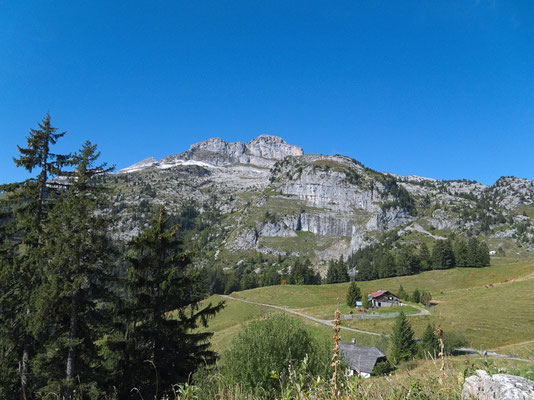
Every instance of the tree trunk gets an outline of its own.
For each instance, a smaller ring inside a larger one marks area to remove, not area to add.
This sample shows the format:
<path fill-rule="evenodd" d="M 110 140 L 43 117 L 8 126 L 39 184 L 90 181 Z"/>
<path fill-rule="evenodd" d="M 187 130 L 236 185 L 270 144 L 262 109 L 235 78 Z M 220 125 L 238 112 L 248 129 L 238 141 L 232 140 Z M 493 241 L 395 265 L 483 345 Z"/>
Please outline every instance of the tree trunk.
<path fill-rule="evenodd" d="M 78 331 L 78 327 L 77 300 L 75 295 L 72 300 L 69 337 L 71 341 L 68 352 L 67 356 L 66 375 L 66 380 L 68 387 L 65 397 L 66 400 L 72 400 L 72 387 L 76 373 L 76 366 L 75 364 L 77 356 L 77 346 L 74 342 L 77 338 Z"/>
<path fill-rule="evenodd" d="M 28 387 L 29 361 L 32 344 L 32 340 L 30 336 L 26 334 L 24 337 L 24 340 L 22 356 L 20 368 L 21 390 L 21 399 L 25 400 L 28 399 L 28 392 L 27 394 Z"/>

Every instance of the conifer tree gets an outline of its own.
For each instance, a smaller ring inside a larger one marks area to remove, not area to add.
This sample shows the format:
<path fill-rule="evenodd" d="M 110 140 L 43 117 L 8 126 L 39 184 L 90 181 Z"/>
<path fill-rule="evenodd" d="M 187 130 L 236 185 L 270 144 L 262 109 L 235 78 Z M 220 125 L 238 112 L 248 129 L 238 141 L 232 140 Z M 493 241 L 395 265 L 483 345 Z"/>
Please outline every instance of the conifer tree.
<path fill-rule="evenodd" d="M 99 156 L 95 146 L 87 141 L 73 159 L 76 168 L 69 176 L 66 190 L 50 213 L 44 226 L 43 255 L 47 260 L 40 287 L 35 291 L 36 310 L 34 318 L 40 331 L 48 333 L 42 337 L 44 351 L 35 357 L 39 377 L 46 383 L 46 387 L 39 389 L 41 393 L 60 393 L 65 400 L 72 399 L 74 386 L 81 387 L 95 385 L 98 357 L 94 343 L 99 337 L 102 324 L 104 301 L 107 297 L 105 286 L 113 266 L 111 245 L 106 235 L 107 221 L 100 212 L 107 204 L 101 187 L 95 182 L 97 177 L 111 171 L 104 165 L 94 165 Z"/>
<path fill-rule="evenodd" d="M 43 225 L 49 212 L 53 205 L 58 184 L 50 180 L 61 173 L 61 168 L 69 163 L 69 156 L 52 153 L 52 147 L 66 132 L 58 133 L 56 128 L 52 126 L 50 117 L 47 113 L 37 129 L 31 129 L 26 139 L 27 143 L 26 147 L 17 146 L 20 156 L 14 159 L 15 165 L 23 168 L 30 173 L 38 170 L 38 175 L 21 182 L 0 186 L 0 191 L 4 193 L 0 206 L 6 224 L 0 224 L 0 239 L 3 262 L 0 266 L 0 302 L 0 330 L 2 330 L 1 346 L 9 346 L 10 356 L 0 367 L 0 379 L 13 387 L 17 386 L 21 397 L 30 397 L 32 392 L 31 383 L 30 359 L 35 345 L 35 328 L 32 324 L 35 308 L 33 296 L 35 289 L 39 287 L 44 261 L 42 255 Z M 20 375 L 17 383 L 11 382 L 12 374 L 8 372 L 4 376 L 4 371 L 14 370 Z"/>
<path fill-rule="evenodd" d="M 456 261 L 456 265 L 460 267 L 464 267 L 469 266 L 469 258 L 468 249 L 467 245 L 464 240 L 460 239 L 459 239 L 455 241 L 454 252 Z"/>
<path fill-rule="evenodd" d="M 486 243 L 487 242 L 481 242 L 478 247 L 478 261 L 479 266 L 485 267 L 490 265 L 490 258 L 489 249 Z"/>
<path fill-rule="evenodd" d="M 431 256 L 427 244 L 424 242 L 422 242 L 421 245 L 419 252 L 419 257 L 421 264 L 421 270 L 424 271 L 430 270 L 432 266 Z"/>
<path fill-rule="evenodd" d="M 439 344 L 438 339 L 434 332 L 436 328 L 430 324 L 428 324 L 419 343 L 419 354 L 421 358 L 430 357 L 435 357 L 439 352 Z"/>
<path fill-rule="evenodd" d="M 129 295 L 121 306 L 124 312 L 122 319 L 117 325 L 116 331 L 108 339 L 106 345 L 107 360 L 111 382 L 117 387 L 119 398 L 127 397 L 131 389 L 136 387 L 144 399 L 160 398 L 164 393 L 170 393 L 172 385 L 186 380 L 201 365 L 208 365 L 216 362 L 217 356 L 209 347 L 209 339 L 212 334 L 207 332 L 192 332 L 201 325 L 207 326 L 208 319 L 216 314 L 222 308 L 224 303 L 202 305 L 198 303 L 208 295 L 201 275 L 202 271 L 190 268 L 190 257 L 183 252 L 183 245 L 177 237 L 178 226 L 168 226 L 168 219 L 162 207 L 159 212 L 151 221 L 147 229 L 131 241 L 126 259 L 130 265 L 126 282 Z"/>
<path fill-rule="evenodd" d="M 395 363 L 399 363 L 401 361 L 411 359 L 415 353 L 415 348 L 414 333 L 404 313 L 401 312 L 396 320 L 390 340 L 391 340 L 392 349 L 391 352 L 392 358 Z"/>
<path fill-rule="evenodd" d="M 399 289 L 397 294 L 399 298 L 404 300 L 408 300 L 409 296 L 405 290 L 404 289 L 402 285 L 400 285 Z"/>
<path fill-rule="evenodd" d="M 395 259 L 389 251 L 384 253 L 379 262 L 378 270 L 378 274 L 379 278 L 386 278 L 390 277 L 395 276 L 396 272 L 396 266 Z"/>
<path fill-rule="evenodd" d="M 361 294 L 360 288 L 357 286 L 355 282 L 351 282 L 351 283 L 348 290 L 346 298 L 347 304 L 350 307 L 355 307 L 357 301 L 360 301 L 362 297 Z"/>
<path fill-rule="evenodd" d="M 415 302 L 416 303 L 420 303 L 421 299 L 421 295 L 420 291 L 416 288 L 413 292 L 412 296 L 410 297 L 411 301 Z"/>

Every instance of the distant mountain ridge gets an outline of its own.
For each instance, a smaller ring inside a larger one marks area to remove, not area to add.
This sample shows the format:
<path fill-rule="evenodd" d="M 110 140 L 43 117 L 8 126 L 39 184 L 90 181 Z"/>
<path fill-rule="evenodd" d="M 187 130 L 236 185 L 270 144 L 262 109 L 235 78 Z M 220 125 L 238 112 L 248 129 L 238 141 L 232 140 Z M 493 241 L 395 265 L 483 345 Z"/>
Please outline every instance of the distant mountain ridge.
<path fill-rule="evenodd" d="M 187 151 L 165 157 L 160 161 L 148 158 L 121 170 L 111 178 L 115 181 L 118 194 L 114 200 L 119 218 L 115 233 L 118 237 L 127 238 L 138 232 L 151 205 L 163 204 L 173 212 L 178 212 L 188 202 L 195 201 L 203 213 L 208 205 L 218 211 L 220 218 L 213 223 L 212 253 L 254 251 L 270 254 L 287 253 L 305 255 L 320 262 L 349 254 L 378 240 L 384 233 L 394 232 L 406 241 L 445 236 L 452 233 L 468 236 L 483 236 L 494 250 L 500 247 L 518 246 L 519 251 L 534 250 L 534 181 L 513 177 L 502 177 L 492 186 L 465 180 L 443 181 L 415 176 L 402 176 L 374 171 L 348 156 L 306 155 L 300 146 L 292 145 L 277 136 L 262 135 L 246 143 L 240 142 L 229 143 L 217 137 L 191 145 Z"/>

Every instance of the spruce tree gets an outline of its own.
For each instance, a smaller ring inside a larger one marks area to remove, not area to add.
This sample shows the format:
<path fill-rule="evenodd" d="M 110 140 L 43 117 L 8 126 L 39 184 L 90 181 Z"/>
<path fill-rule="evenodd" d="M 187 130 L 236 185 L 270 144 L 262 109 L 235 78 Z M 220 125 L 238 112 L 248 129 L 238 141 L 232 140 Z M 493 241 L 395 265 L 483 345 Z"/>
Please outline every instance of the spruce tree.
<path fill-rule="evenodd" d="M 379 278 L 385 278 L 392 277 L 396 275 L 396 264 L 394 258 L 390 252 L 385 252 L 380 259 L 378 269 L 378 274 Z"/>
<path fill-rule="evenodd" d="M 416 303 L 420 303 L 421 299 L 421 295 L 420 291 L 416 288 L 413 292 L 412 296 L 410 297 L 411 301 L 415 302 Z"/>
<path fill-rule="evenodd" d="M 346 298 L 347 304 L 350 307 L 355 307 L 357 301 L 360 301 L 362 297 L 361 292 L 359 288 L 356 284 L 355 282 L 351 282 L 351 283 L 348 290 Z"/>
<path fill-rule="evenodd" d="M 456 265 L 460 267 L 464 267 L 469 266 L 469 258 L 468 249 L 467 245 L 464 240 L 460 239 L 459 239 L 455 241 L 454 252 L 456 261 Z"/>
<path fill-rule="evenodd" d="M 434 332 L 436 328 L 430 324 L 428 324 L 419 343 L 419 356 L 423 358 L 429 357 L 436 357 L 439 352 L 439 342 L 437 337 Z"/>
<path fill-rule="evenodd" d="M 399 289 L 397 294 L 400 299 L 407 300 L 409 299 L 409 295 L 407 293 L 404 289 L 402 285 L 400 285 Z"/>
<path fill-rule="evenodd" d="M 419 257 L 421 264 L 421 270 L 424 271 L 430 270 L 432 266 L 432 262 L 431 257 L 428 246 L 424 241 L 421 245 L 419 252 Z"/>
<path fill-rule="evenodd" d="M 59 184 L 50 180 L 61 173 L 62 167 L 69 164 L 69 156 L 52 153 L 52 147 L 66 132 L 58 133 L 56 128 L 52 126 L 50 117 L 47 113 L 37 129 L 31 129 L 26 139 L 27 143 L 26 147 L 17 146 L 20 154 L 18 158 L 14 158 L 15 166 L 24 168 L 30 174 L 37 170 L 37 175 L 19 183 L 1 185 L 0 190 L 3 194 L 0 205 L 5 223 L 0 224 L 0 234 L 2 263 L 0 267 L 0 303 L 0 328 L 2 332 L 1 345 L 9 347 L 9 359 L 5 360 L 0 368 L 0 380 L 10 387 L 17 387 L 21 397 L 30 397 L 33 391 L 30 367 L 31 356 L 35 348 L 37 333 L 33 325 L 35 308 L 33 292 L 40 286 L 45 260 L 42 256 L 43 234 L 43 225 L 50 210 L 53 206 Z M 12 382 L 12 370 L 19 371 L 16 382 Z"/>
<path fill-rule="evenodd" d="M 202 271 L 190 267 L 190 257 L 183 252 L 183 245 L 177 237 L 179 226 L 169 226 L 164 208 L 160 208 L 159 213 L 152 219 L 148 228 L 130 242 L 126 258 L 129 264 L 126 282 L 128 296 L 121 305 L 123 315 L 114 333 L 108 337 L 106 344 L 107 362 L 111 382 L 118 390 L 119 398 L 125 398 L 135 386 L 141 396 L 147 399 L 159 398 L 165 393 L 170 393 L 173 384 L 189 380 L 190 376 L 199 366 L 213 364 L 218 357 L 210 348 L 209 340 L 212 334 L 208 332 L 194 332 L 200 325 L 207 326 L 208 319 L 216 314 L 223 307 L 224 303 L 201 305 L 200 301 L 207 297 L 206 285 L 201 275 Z"/>
<path fill-rule="evenodd" d="M 36 369 L 41 380 L 47 384 L 39 392 L 59 394 L 66 400 L 73 399 L 73 388 L 92 387 L 96 386 L 99 358 L 94 344 L 99 338 L 102 325 L 104 304 L 108 296 L 105 286 L 113 266 L 113 251 L 106 235 L 107 221 L 100 212 L 107 204 L 102 188 L 95 182 L 99 176 L 111 171 L 104 165 L 94 165 L 99 156 L 95 146 L 87 141 L 73 159 L 76 166 L 68 178 L 65 192 L 50 213 L 44 226 L 42 253 L 47 262 L 43 270 L 41 285 L 35 291 L 36 310 L 34 318 L 39 332 L 48 332 L 41 338 L 43 350 L 36 358 Z"/>
<path fill-rule="evenodd" d="M 414 333 L 404 313 L 402 311 L 397 318 L 390 339 L 392 347 L 391 353 L 393 361 L 398 364 L 401 361 L 411 359 L 415 353 L 415 348 Z"/>
<path fill-rule="evenodd" d="M 490 265 L 490 258 L 489 249 L 486 243 L 487 242 L 481 242 L 478 247 L 478 262 L 479 266 L 485 267 Z"/>

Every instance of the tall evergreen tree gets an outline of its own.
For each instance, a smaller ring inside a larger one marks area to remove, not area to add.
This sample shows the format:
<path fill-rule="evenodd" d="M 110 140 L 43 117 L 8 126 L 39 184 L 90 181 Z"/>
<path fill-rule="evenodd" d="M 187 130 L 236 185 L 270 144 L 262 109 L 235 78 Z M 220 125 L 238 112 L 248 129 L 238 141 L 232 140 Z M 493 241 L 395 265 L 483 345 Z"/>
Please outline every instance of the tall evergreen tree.
<path fill-rule="evenodd" d="M 468 248 L 466 243 L 463 239 L 459 239 L 455 241 L 454 252 L 456 261 L 456 265 L 460 267 L 464 267 L 469 266 L 469 255 Z"/>
<path fill-rule="evenodd" d="M 445 269 L 452 268 L 456 265 L 453 251 L 451 241 L 447 239 L 448 240 L 437 240 L 432 251 L 432 255 L 433 269 Z"/>
<path fill-rule="evenodd" d="M 392 277 L 396 275 L 396 266 L 395 259 L 391 253 L 387 250 L 380 259 L 378 267 L 378 274 L 379 278 L 385 278 Z"/>
<path fill-rule="evenodd" d="M 351 307 L 355 307 L 357 301 L 360 301 L 362 297 L 360 289 L 356 284 L 355 282 L 351 282 L 346 297 L 347 305 Z"/>
<path fill-rule="evenodd" d="M 20 157 L 14 158 L 15 166 L 23 168 L 31 174 L 34 170 L 38 171 L 38 175 L 22 182 L 0 186 L 0 191 L 4 192 L 0 207 L 7 223 L 1 224 L 0 231 L 1 250 L 3 261 L 0 267 L 0 292 L 4 294 L 0 299 L 0 329 L 4 332 L 1 339 L 2 345 L 10 348 L 10 358 L 1 363 L 0 372 L 0 381 L 10 382 L 12 376 L 9 372 L 4 376 L 4 371 L 16 370 L 20 369 L 20 380 L 16 383 L 8 383 L 11 387 L 18 386 L 21 397 L 30 397 L 33 390 L 30 386 L 30 360 L 35 344 L 35 330 L 32 324 L 35 308 L 33 296 L 35 289 L 39 287 L 44 261 L 42 257 L 43 225 L 55 199 L 54 190 L 58 186 L 50 180 L 60 174 L 63 166 L 69 163 L 69 156 L 52 153 L 52 147 L 66 132 L 58 133 L 56 128 L 52 126 L 50 117 L 47 113 L 37 129 L 31 129 L 26 139 L 27 143 L 26 147 L 18 147 Z M 17 362 L 14 354 L 19 354 Z"/>
<path fill-rule="evenodd" d="M 206 297 L 207 293 L 200 271 L 189 267 L 190 259 L 182 250 L 182 243 L 176 237 L 178 226 L 169 227 L 165 212 L 162 207 L 159 212 L 152 220 L 148 228 L 130 242 L 130 250 L 126 258 L 129 263 L 127 283 L 129 295 L 122 307 L 124 311 L 123 320 L 118 325 L 118 329 L 107 339 L 108 366 L 111 379 L 118 390 L 120 398 L 125 398 L 133 387 L 138 388 L 142 396 L 147 399 L 159 398 L 165 392 L 169 393 L 172 385 L 185 380 L 201 365 L 213 364 L 218 356 L 209 347 L 209 339 L 212 334 L 207 332 L 192 332 L 200 325 L 207 326 L 208 319 L 216 314 L 223 306 L 223 302 L 201 306 L 200 301 Z"/>
<path fill-rule="evenodd" d="M 99 211 L 107 205 L 102 189 L 95 181 L 97 177 L 111 171 L 104 165 L 94 165 L 99 156 L 95 145 L 86 142 L 78 154 L 73 157 L 76 167 L 69 177 L 66 191 L 49 214 L 44 230 L 42 253 L 47 262 L 43 270 L 42 282 L 35 292 L 36 310 L 34 318 L 39 332 L 47 332 L 41 339 L 44 350 L 36 358 L 36 367 L 40 378 L 46 386 L 40 392 L 60 393 L 62 398 L 72 400 L 74 387 L 93 386 L 98 379 L 97 373 L 98 355 L 94 343 L 99 338 L 103 317 L 104 301 L 107 297 L 105 286 L 113 266 L 112 251 L 106 233 L 107 221 Z"/>
<path fill-rule="evenodd" d="M 419 257 L 421 265 L 421 270 L 424 271 L 430 270 L 432 267 L 432 262 L 431 257 L 428 246 L 425 242 L 422 242 L 420 248 L 419 253 Z"/>
<path fill-rule="evenodd" d="M 395 363 L 399 363 L 401 361 L 410 359 L 414 356 L 416 348 L 414 338 L 414 333 L 404 313 L 402 311 L 397 318 L 390 339 L 392 347 L 391 354 L 392 358 Z"/>

